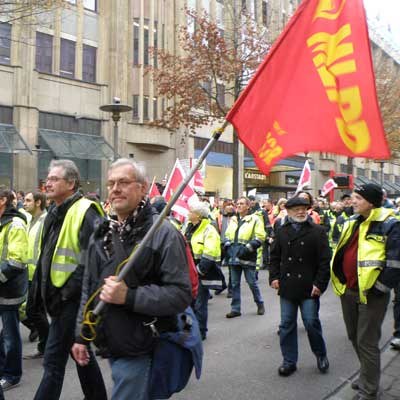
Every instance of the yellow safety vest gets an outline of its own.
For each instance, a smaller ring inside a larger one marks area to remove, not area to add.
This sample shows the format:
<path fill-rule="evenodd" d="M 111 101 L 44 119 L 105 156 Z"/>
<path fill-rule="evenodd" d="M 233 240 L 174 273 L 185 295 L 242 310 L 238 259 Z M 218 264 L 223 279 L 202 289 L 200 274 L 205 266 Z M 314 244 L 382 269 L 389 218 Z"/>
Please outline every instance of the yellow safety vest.
<path fill-rule="evenodd" d="M 5 261 L 12 266 L 16 268 L 25 269 L 27 260 L 27 253 L 28 241 L 26 224 L 20 217 L 14 217 L 0 232 L 0 238 L 1 262 Z M 1 282 L 1 275 L 0 280 Z"/>
<path fill-rule="evenodd" d="M 357 268 L 360 303 L 367 304 L 367 292 L 375 283 L 382 270 L 386 264 L 386 258 L 385 247 L 386 239 L 384 236 L 369 234 L 368 233 L 371 222 L 383 222 L 389 217 L 394 216 L 393 210 L 382 208 L 374 208 L 371 212 L 368 218 L 361 223 L 359 227 L 359 233 L 357 259 Z M 332 258 L 331 267 L 331 276 L 333 289 L 336 294 L 340 296 L 344 294 L 347 285 L 340 282 L 333 270 L 334 261 L 338 251 L 349 241 L 356 219 L 350 219 L 345 222 L 341 236 Z"/>
<path fill-rule="evenodd" d="M 28 243 L 27 256 L 28 258 L 27 262 L 28 272 L 28 277 L 29 281 L 32 281 L 33 277 L 40 254 L 41 242 L 41 238 L 42 234 L 43 224 L 47 214 L 47 212 L 43 211 L 36 221 L 31 220 L 30 225 L 28 231 Z"/>
<path fill-rule="evenodd" d="M 87 211 L 91 205 L 95 206 L 101 216 L 105 216 L 101 207 L 97 203 L 84 198 L 81 198 L 72 205 L 67 212 L 58 238 L 52 260 L 50 275 L 52 284 L 56 287 L 62 287 L 71 276 L 84 257 L 81 253 L 79 239 L 79 233 L 85 216 Z"/>
<path fill-rule="evenodd" d="M 221 250 L 220 237 L 217 231 L 208 218 L 206 218 L 201 220 L 200 225 L 193 234 L 191 238 L 191 245 L 194 258 L 196 263 L 203 257 L 216 262 L 220 261 L 221 254 Z"/>

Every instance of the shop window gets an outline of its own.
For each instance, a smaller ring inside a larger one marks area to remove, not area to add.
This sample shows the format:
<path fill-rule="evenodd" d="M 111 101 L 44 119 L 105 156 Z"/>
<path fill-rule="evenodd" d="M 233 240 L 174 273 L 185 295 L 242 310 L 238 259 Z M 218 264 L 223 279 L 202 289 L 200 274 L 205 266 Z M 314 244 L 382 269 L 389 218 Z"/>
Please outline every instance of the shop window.
<path fill-rule="evenodd" d="M 52 73 L 53 48 L 53 36 L 39 32 L 36 32 L 36 70 L 40 72 Z"/>

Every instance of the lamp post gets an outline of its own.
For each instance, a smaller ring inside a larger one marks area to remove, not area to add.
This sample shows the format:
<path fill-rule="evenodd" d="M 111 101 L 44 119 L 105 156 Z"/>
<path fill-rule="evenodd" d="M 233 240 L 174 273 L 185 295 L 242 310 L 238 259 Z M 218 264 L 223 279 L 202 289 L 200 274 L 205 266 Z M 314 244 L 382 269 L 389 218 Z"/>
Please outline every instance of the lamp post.
<path fill-rule="evenodd" d="M 131 111 L 132 107 L 128 105 L 124 104 L 120 104 L 120 99 L 116 97 L 113 98 L 113 103 L 105 105 L 99 107 L 101 111 L 110 112 L 112 113 L 112 119 L 114 122 L 113 134 L 114 138 L 113 137 L 114 151 L 114 162 L 118 157 L 118 142 L 119 138 L 118 127 L 118 123 L 121 118 L 121 113 Z"/>

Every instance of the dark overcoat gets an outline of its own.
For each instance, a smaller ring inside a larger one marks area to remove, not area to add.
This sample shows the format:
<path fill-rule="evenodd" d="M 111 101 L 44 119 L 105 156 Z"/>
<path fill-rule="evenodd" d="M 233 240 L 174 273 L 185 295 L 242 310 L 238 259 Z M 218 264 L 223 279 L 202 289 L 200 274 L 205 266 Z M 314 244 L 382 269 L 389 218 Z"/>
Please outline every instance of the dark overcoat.
<path fill-rule="evenodd" d="M 321 226 L 316 224 L 309 217 L 306 222 L 300 224 L 300 229 L 296 230 L 290 221 L 286 218 L 285 223 L 276 231 L 276 235 L 271 247 L 271 262 L 269 279 L 270 283 L 275 280 L 279 280 L 280 286 L 279 295 L 290 300 L 302 300 L 311 297 L 313 285 L 317 287 L 323 292 L 326 290 L 330 276 L 330 265 L 331 253 L 325 229 Z"/>

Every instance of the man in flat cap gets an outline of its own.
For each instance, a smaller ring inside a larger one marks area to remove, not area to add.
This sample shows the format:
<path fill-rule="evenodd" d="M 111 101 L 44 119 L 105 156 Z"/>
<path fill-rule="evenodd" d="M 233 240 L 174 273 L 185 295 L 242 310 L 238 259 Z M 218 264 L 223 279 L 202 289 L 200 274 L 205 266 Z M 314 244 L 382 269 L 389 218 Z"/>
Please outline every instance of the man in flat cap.
<path fill-rule="evenodd" d="M 393 210 L 382 208 L 383 192 L 380 186 L 373 184 L 365 184 L 354 190 L 352 197 L 352 203 L 355 213 L 344 225 L 343 230 L 333 256 L 331 268 L 332 285 L 335 293 L 340 296 L 344 320 L 348 336 L 359 359 L 360 365 L 360 371 L 359 378 L 352 383 L 352 388 L 357 391 L 354 400 L 374 400 L 378 398 L 380 374 L 380 357 L 379 342 L 381 335 L 381 327 L 387 308 L 390 296 L 390 290 L 399 283 L 400 275 L 400 221 L 393 216 Z"/>
<path fill-rule="evenodd" d="M 329 279 L 330 250 L 325 228 L 314 223 L 307 211 L 311 206 L 308 199 L 300 197 L 293 197 L 287 201 L 286 206 L 288 214 L 280 228 L 276 232 L 276 236 L 271 248 L 271 262 L 269 280 L 271 287 L 277 290 L 280 297 L 281 315 L 281 321 L 279 329 L 281 352 L 284 360 L 277 372 L 282 376 L 288 376 L 297 370 L 298 351 L 297 336 L 297 314 L 299 308 L 307 332 L 311 348 L 317 359 L 317 366 L 321 373 L 326 373 L 329 368 L 329 363 L 319 315 L 320 297 L 327 287 Z"/>

